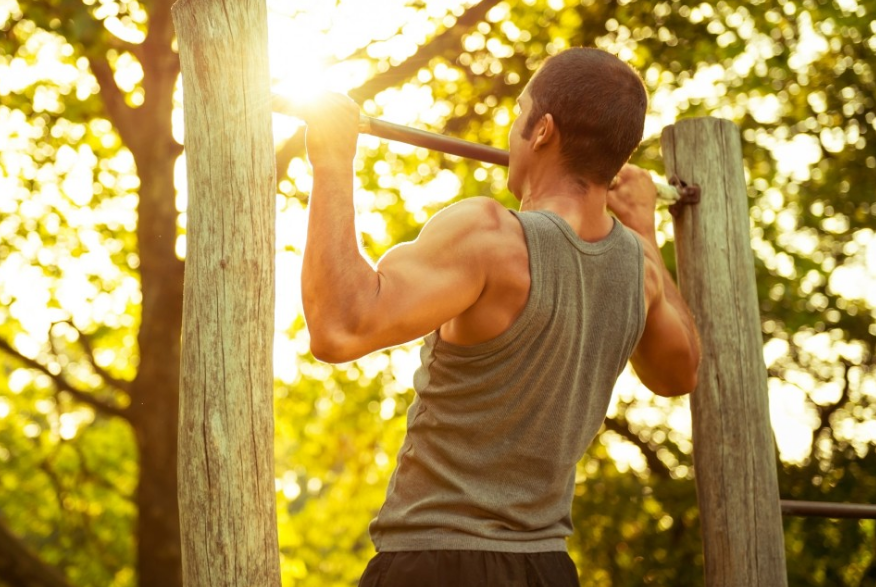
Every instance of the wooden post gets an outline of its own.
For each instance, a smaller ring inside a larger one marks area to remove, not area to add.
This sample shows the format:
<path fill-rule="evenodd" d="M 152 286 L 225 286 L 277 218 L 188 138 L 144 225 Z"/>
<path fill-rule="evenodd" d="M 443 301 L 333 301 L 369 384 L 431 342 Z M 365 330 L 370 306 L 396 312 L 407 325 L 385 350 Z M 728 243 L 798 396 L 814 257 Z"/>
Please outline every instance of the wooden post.
<path fill-rule="evenodd" d="M 749 227 L 749 212 L 739 130 L 733 123 L 711 117 L 683 120 L 665 129 L 661 139 L 667 175 L 701 187 L 701 203 L 686 207 L 674 222 L 679 284 L 682 294 L 691 308 L 702 337 L 703 358 L 699 374 L 699 384 L 691 399 L 695 471 L 704 545 L 706 586 L 711 587 L 786 587 L 787 578 L 773 436 L 769 419 L 766 371 L 763 358 L 759 313 Z"/>
<path fill-rule="evenodd" d="M 273 450 L 272 349 L 274 330 L 275 157 L 273 148 L 267 46 L 267 16 L 265 0 L 180 0 L 173 8 L 184 86 L 185 147 L 188 173 L 188 209 L 179 432 L 179 493 L 184 584 L 189 587 L 280 587 Z"/>

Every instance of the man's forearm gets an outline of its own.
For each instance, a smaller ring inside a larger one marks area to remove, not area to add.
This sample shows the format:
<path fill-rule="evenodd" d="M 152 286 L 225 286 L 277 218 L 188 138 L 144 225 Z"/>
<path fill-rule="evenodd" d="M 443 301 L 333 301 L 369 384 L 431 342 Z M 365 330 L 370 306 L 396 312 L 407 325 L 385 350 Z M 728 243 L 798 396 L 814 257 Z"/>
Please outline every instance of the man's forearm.
<path fill-rule="evenodd" d="M 661 259 L 661 268 L 663 275 L 663 287 L 664 295 L 668 303 L 674 307 L 685 324 L 690 335 L 690 343 L 699 356 L 700 343 L 698 332 L 690 309 L 686 302 L 683 298 L 678 287 L 675 282 L 673 277 Z"/>
<path fill-rule="evenodd" d="M 314 181 L 309 207 L 308 231 L 302 269 L 302 298 L 305 312 L 311 332 L 355 327 L 357 306 L 357 300 L 371 290 L 372 280 L 376 288 L 376 275 L 371 265 L 360 251 L 355 224 L 355 210 L 353 200 L 353 168 L 350 164 L 336 164 L 314 169 Z"/>
<path fill-rule="evenodd" d="M 648 297 L 648 313 L 646 326 L 632 359 L 636 371 L 643 383 L 656 393 L 669 396 L 692 392 L 696 387 L 698 368 L 701 353 L 698 334 L 691 314 L 663 260 L 657 241 L 655 221 L 656 189 L 648 172 L 633 165 L 625 165 L 618 175 L 618 184 L 607 191 L 607 204 L 621 222 L 640 237 L 646 257 L 645 290 Z"/>
<path fill-rule="evenodd" d="M 642 236 L 646 242 L 645 246 L 651 247 L 661 276 L 663 296 L 668 304 L 674 308 L 683 322 L 689 334 L 689 343 L 699 356 L 700 343 L 699 336 L 691 311 L 682 296 L 673 276 L 664 262 L 656 237 L 656 229 L 653 224 L 646 221 L 634 223 L 630 228 Z"/>

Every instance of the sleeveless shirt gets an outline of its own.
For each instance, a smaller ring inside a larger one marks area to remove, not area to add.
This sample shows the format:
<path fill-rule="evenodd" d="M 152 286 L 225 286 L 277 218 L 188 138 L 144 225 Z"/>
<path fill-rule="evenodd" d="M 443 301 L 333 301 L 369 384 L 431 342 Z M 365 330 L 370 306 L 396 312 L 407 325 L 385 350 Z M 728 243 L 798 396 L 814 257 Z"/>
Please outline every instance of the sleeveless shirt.
<path fill-rule="evenodd" d="M 548 211 L 511 211 L 522 224 L 529 254 L 530 290 L 524 309 L 508 330 L 486 342 L 470 346 L 455 345 L 441 339 L 437 331 L 425 337 L 420 354 L 421 365 L 414 375 L 415 398 L 407 413 L 407 433 L 388 487 L 386 501 L 369 528 L 377 551 L 476 550 L 519 552 L 566 551 L 565 538 L 572 533 L 571 511 L 576 465 L 601 427 L 616 380 L 625 367 L 645 327 L 644 258 L 641 242 L 616 219 L 609 235 L 597 243 L 584 242 L 560 216 Z"/>

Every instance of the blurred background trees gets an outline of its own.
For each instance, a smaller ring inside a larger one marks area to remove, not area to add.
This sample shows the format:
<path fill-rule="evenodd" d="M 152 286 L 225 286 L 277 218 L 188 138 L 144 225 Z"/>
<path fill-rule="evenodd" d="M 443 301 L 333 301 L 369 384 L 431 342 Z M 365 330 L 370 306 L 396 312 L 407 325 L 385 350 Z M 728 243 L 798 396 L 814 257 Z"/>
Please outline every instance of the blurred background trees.
<path fill-rule="evenodd" d="M 594 45 L 617 53 L 640 70 L 653 98 L 644 142 L 633 161 L 661 173 L 658 132 L 681 116 L 717 115 L 741 126 L 750 189 L 752 245 L 757 265 L 773 421 L 782 462 L 778 474 L 783 498 L 872 502 L 876 494 L 874 342 L 876 338 L 876 158 L 874 88 L 876 2 L 851 0 L 668 2 L 581 0 L 385 1 L 271 2 L 272 73 L 295 90 L 324 83 L 350 91 L 367 113 L 505 148 L 515 98 L 543 59 L 571 45 Z M 127 1 L 0 0 L 0 498 L 0 585 L 180 585 L 175 460 L 179 341 L 186 202 L 178 66 L 167 0 Z M 277 116 L 279 242 L 277 335 L 275 343 L 277 492 L 284 585 L 353 585 L 372 551 L 366 526 L 380 505 L 402 436 L 417 348 L 416 343 L 333 368 L 310 358 L 296 287 L 309 182 L 300 129 Z M 573 511 L 577 530 L 569 545 L 587 586 L 703 584 L 686 400 L 653 398 L 628 374 L 622 378 L 605 429 L 581 463 Z M 457 198 L 488 193 L 513 207 L 502 168 L 363 137 L 360 142 L 358 199 L 365 249 L 376 258 L 396 242 L 412 239 L 431 213 Z M 876 585 L 876 523 L 785 518 L 790 585 Z M 666 258 L 673 260 L 671 223 L 663 210 L 659 219 Z"/>

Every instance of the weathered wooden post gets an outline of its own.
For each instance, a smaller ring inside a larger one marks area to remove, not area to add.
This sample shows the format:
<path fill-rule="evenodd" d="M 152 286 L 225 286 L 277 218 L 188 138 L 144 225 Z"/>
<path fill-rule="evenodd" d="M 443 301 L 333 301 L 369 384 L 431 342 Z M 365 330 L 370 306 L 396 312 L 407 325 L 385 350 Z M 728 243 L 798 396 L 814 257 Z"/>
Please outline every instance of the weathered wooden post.
<path fill-rule="evenodd" d="M 680 291 L 691 308 L 702 337 L 703 354 L 698 387 L 691 399 L 695 471 L 704 547 L 706 584 L 710 587 L 783 587 L 787 585 L 783 536 L 773 440 L 769 416 L 766 371 L 763 358 L 758 304 L 749 227 L 749 213 L 739 130 L 732 122 L 713 118 L 685 119 L 665 129 L 661 139 L 667 175 L 701 187 L 701 203 L 685 207 L 674 222 Z"/>
<path fill-rule="evenodd" d="M 179 493 L 184 584 L 189 587 L 280 587 L 273 456 L 272 349 L 274 326 L 275 161 L 272 137 L 267 46 L 267 16 L 265 0 L 180 0 L 173 8 L 184 85 L 185 146 L 188 174 L 188 211 L 183 330 L 179 443 Z"/>

